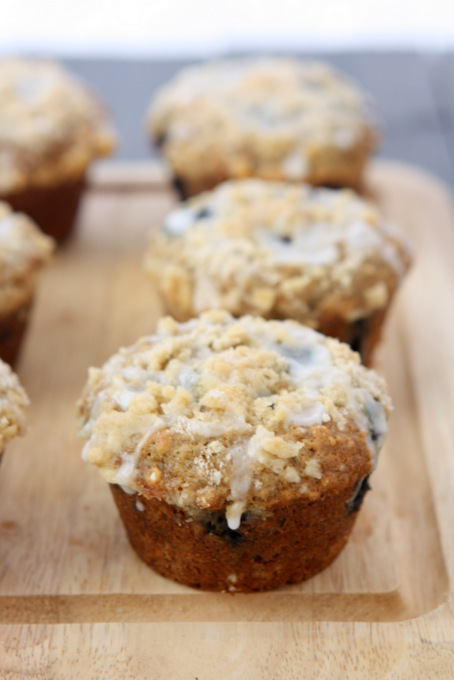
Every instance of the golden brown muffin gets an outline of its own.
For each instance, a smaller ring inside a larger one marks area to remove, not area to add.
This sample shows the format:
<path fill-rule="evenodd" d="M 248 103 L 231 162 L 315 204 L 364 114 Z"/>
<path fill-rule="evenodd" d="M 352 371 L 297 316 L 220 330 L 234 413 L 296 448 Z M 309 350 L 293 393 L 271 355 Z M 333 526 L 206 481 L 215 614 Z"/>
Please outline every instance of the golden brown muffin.
<path fill-rule="evenodd" d="M 0 199 L 8 202 L 14 209 L 30 215 L 45 232 L 62 242 L 69 235 L 75 219 L 80 198 L 84 187 L 86 171 L 94 159 L 111 153 L 116 142 L 102 106 L 81 83 L 55 62 L 11 59 L 0 59 Z"/>
<path fill-rule="evenodd" d="M 377 143 L 377 134 L 368 112 L 366 99 L 349 79 L 324 64 L 287 58 L 254 58 L 222 61 L 195 66 L 184 70 L 158 92 L 150 107 L 147 120 L 149 131 L 161 148 L 174 176 L 183 198 L 208 190 L 225 180 L 255 176 L 270 180 L 306 182 L 316 185 L 358 188 L 365 164 Z"/>
<path fill-rule="evenodd" d="M 40 271 L 49 260 L 54 247 L 54 240 L 44 235 L 26 214 L 14 213 L 6 203 L 0 202 L 0 358 L 11 365 L 15 364 L 27 325 L 31 308 L 37 285 L 37 278 Z"/>
<path fill-rule="evenodd" d="M 110 485 L 132 546 L 143 560 L 161 574 L 198 588 L 249 592 L 269 589 L 308 578 L 327 566 L 344 546 L 352 527 L 385 436 L 390 403 L 383 380 L 362 365 L 348 346 L 291 321 L 266 321 L 255 316 L 235 319 L 223 311 L 213 311 L 180 325 L 169 317 L 160 322 L 156 335 L 140 339 L 134 346 L 120 350 L 100 369 L 90 369 L 88 382 L 78 406 L 80 435 L 88 440 L 82 456 L 96 466 Z"/>
<path fill-rule="evenodd" d="M 251 179 L 226 182 L 215 189 L 182 204 L 169 214 L 157 236 L 153 231 L 145 265 L 157 286 L 171 315 L 182 322 L 212 308 L 222 308 L 237 316 L 252 314 L 278 319 L 291 318 L 350 344 L 353 349 L 360 352 L 364 363 L 370 363 L 389 306 L 410 261 L 408 252 L 399 237 L 391 233 L 376 209 L 349 190 L 342 191 Z"/>

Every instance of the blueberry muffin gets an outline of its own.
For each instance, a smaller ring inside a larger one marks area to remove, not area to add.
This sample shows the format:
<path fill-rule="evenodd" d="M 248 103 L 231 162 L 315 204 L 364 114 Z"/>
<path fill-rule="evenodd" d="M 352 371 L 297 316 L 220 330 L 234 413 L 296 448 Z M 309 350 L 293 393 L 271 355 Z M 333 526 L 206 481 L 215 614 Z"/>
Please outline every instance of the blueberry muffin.
<path fill-rule="evenodd" d="M 162 149 L 183 198 L 208 190 L 224 180 L 254 176 L 270 180 L 306 182 L 316 185 L 359 188 L 366 162 L 377 145 L 378 135 L 369 113 L 367 100 L 350 80 L 325 64 L 286 58 L 254 58 L 223 61 L 199 65 L 184 70 L 158 92 L 151 104 L 147 119 L 148 132 Z"/>
<path fill-rule="evenodd" d="M 122 349 L 100 369 L 90 368 L 89 378 L 78 406 L 80 435 L 87 440 L 82 457 L 96 466 L 111 488 L 130 541 L 137 554 L 158 573 L 199 589 L 246 592 L 267 590 L 306 579 L 328 566 L 346 544 L 386 434 L 390 402 L 383 380 L 360 364 L 358 357 L 348 346 L 292 321 L 271 321 L 249 316 L 237 319 L 218 309 L 181 325 L 169 317 L 160 322 L 156 335 L 141 338 L 134 346 Z"/>
<path fill-rule="evenodd" d="M 37 285 L 37 276 L 49 259 L 54 247 L 54 241 L 42 233 L 34 223 L 24 214 L 14 213 L 6 203 L 0 202 L 0 358 L 13 366 L 17 358 L 27 325 L 31 308 Z"/>
<path fill-rule="evenodd" d="M 336 190 L 250 179 L 229 181 L 180 205 L 168 215 L 161 230 L 152 234 L 146 261 L 147 269 L 155 281 L 170 314 L 181 322 L 212 308 L 223 308 L 236 316 L 254 314 L 276 319 L 291 318 L 350 344 L 353 349 L 360 352 L 365 363 L 369 363 L 391 301 L 409 264 L 408 252 L 399 238 L 389 232 L 376 209 L 349 190 Z"/>
<path fill-rule="evenodd" d="M 8 58 L 0 60 L 0 199 L 8 202 L 18 211 L 24 212 L 33 218 L 43 230 L 61 242 L 69 235 L 75 219 L 80 198 L 84 188 L 86 171 L 94 159 L 111 153 L 114 147 L 114 135 L 102 106 L 82 84 L 59 65 L 52 62 Z"/>
<path fill-rule="evenodd" d="M 24 434 L 25 430 L 25 409 L 29 403 L 28 398 L 19 381 L 16 375 L 9 366 L 0 360 L 0 461 L 7 444 L 14 438 L 19 435 Z"/>

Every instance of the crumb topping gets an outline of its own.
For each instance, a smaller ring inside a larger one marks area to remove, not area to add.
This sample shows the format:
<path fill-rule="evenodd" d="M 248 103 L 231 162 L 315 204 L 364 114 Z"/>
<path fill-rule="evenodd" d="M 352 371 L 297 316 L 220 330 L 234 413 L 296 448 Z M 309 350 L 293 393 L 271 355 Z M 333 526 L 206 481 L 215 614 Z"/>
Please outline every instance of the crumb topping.
<path fill-rule="evenodd" d="M 212 311 L 181 325 L 169 317 L 161 320 L 156 335 L 142 338 L 134 346 L 121 349 L 100 369 L 90 368 L 88 381 L 78 405 L 79 434 L 87 440 L 82 457 L 97 466 L 105 480 L 146 496 L 160 498 L 187 509 L 224 509 L 231 530 L 239 526 L 242 513 L 251 507 L 260 508 L 278 495 L 290 498 L 302 493 L 317 495 L 334 484 L 349 484 L 358 464 L 366 475 L 375 464 L 375 458 L 384 441 L 391 404 L 383 380 L 360 364 L 358 356 L 343 344 L 291 321 L 267 321 L 252 316 L 235 319 L 223 311 Z"/>
<path fill-rule="evenodd" d="M 263 58 L 220 61 L 186 68 L 160 91 L 150 107 L 148 121 L 150 131 L 162 145 L 177 175 L 185 176 L 191 173 L 188 160 L 199 165 L 223 162 L 226 177 L 243 177 L 259 174 L 269 179 L 305 180 L 319 153 L 329 148 L 347 151 L 359 145 L 373 149 L 376 143 L 376 134 L 373 130 L 365 99 L 351 81 L 325 64 L 286 58 L 277 59 Z M 220 169 L 213 166 L 213 173 Z"/>
<path fill-rule="evenodd" d="M 0 360 L 0 451 L 2 451 L 7 443 L 15 437 L 25 432 L 25 408 L 29 405 L 29 400 L 16 375 L 7 364 Z"/>
<path fill-rule="evenodd" d="M 151 236 L 146 265 L 167 302 L 171 299 L 174 316 L 183 319 L 213 308 L 223 308 L 238 316 L 246 311 L 274 318 L 292 317 L 317 329 L 320 318 L 329 313 L 351 322 L 386 306 L 409 265 L 410 258 L 403 242 L 385 225 L 376 208 L 349 190 L 341 191 L 253 179 L 227 181 L 215 189 L 183 203 L 168 215 L 159 233 Z"/>
<path fill-rule="evenodd" d="M 92 159 L 112 153 L 115 142 L 114 133 L 100 104 L 82 84 L 59 65 L 49 61 L 35 61 L 20 59 L 2 59 L 0 63 L 0 192 L 5 195 L 32 186 L 44 186 L 50 183 L 81 178 Z"/>
<path fill-rule="evenodd" d="M 21 213 L 13 213 L 9 205 L 0 201 L 0 313 L 5 314 L 30 298 L 33 293 L 37 274 L 48 261 L 54 248 L 54 243 L 53 239 L 43 234 L 30 218 Z"/>

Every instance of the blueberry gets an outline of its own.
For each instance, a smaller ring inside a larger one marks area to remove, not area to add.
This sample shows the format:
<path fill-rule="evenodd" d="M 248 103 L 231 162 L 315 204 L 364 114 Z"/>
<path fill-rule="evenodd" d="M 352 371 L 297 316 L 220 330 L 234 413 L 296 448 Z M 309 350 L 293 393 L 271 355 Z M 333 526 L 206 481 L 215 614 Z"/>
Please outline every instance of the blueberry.
<path fill-rule="evenodd" d="M 216 512 L 209 512 L 209 517 L 208 521 L 202 523 L 206 533 L 213 534 L 220 537 L 232 545 L 238 545 L 243 542 L 245 537 L 240 530 L 231 530 L 228 526 L 226 518 L 224 513 Z M 243 513 L 241 520 L 245 520 L 246 513 Z"/>
<path fill-rule="evenodd" d="M 175 176 L 172 181 L 173 186 L 175 190 L 181 199 L 181 200 L 185 200 L 187 197 L 187 193 L 186 186 L 183 180 L 181 179 L 177 176 Z"/>
<path fill-rule="evenodd" d="M 348 514 L 350 514 L 359 510 L 366 494 L 371 488 L 369 484 L 369 474 L 367 476 L 361 479 L 356 483 L 354 493 L 351 499 L 346 502 Z"/>
<path fill-rule="evenodd" d="M 167 139 L 167 134 L 165 131 L 158 136 L 156 138 L 156 144 L 158 148 L 160 148 L 166 143 Z"/>
<path fill-rule="evenodd" d="M 365 319 L 361 319 L 353 323 L 353 330 L 351 338 L 349 343 L 352 350 L 361 353 L 362 348 L 364 339 L 367 334 L 368 329 L 367 325 L 367 321 Z"/>
<path fill-rule="evenodd" d="M 197 220 L 206 219 L 212 217 L 213 213 L 212 213 L 211 209 L 206 206 L 202 208 L 194 215 L 194 219 Z"/>
<path fill-rule="evenodd" d="M 369 422 L 369 435 L 370 439 L 376 446 L 376 452 L 378 452 L 382 445 L 387 431 L 387 424 L 386 415 L 383 406 L 379 400 L 371 398 L 366 401 L 366 412 Z"/>
<path fill-rule="evenodd" d="M 370 430 L 370 436 L 373 442 L 377 442 L 380 436 L 380 434 L 372 428 Z"/>

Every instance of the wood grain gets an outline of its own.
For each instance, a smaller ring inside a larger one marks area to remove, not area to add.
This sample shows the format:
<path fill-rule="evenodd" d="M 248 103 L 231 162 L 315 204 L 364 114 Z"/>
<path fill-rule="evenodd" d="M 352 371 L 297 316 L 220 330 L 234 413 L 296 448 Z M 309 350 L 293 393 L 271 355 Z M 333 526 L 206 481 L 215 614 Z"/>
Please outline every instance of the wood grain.
<path fill-rule="evenodd" d="M 370 191 L 390 218 L 412 238 L 416 262 L 392 312 L 375 367 L 387 376 L 395 405 L 389 437 L 349 545 L 330 568 L 304 584 L 261 595 L 228 595 L 196 592 L 157 576 L 142 563 L 129 547 L 108 490 L 94 469 L 80 461 L 81 445 L 75 435 L 74 406 L 90 365 L 98 365 L 121 345 L 133 342 L 140 334 L 152 332 L 162 308 L 140 265 L 149 230 L 156 227 L 174 200 L 157 166 L 105 165 L 98 170 L 85 201 L 76 238 L 58 256 L 44 276 L 18 373 L 32 398 L 28 435 L 8 447 L 0 473 L 0 677 L 5 678 L 210 678 L 394 678 L 452 678 L 454 665 L 454 539 L 454 427 L 451 413 L 454 400 L 454 322 L 450 302 L 454 286 L 454 219 L 450 197 L 434 179 L 409 167 L 378 162 L 369 178 Z"/>

